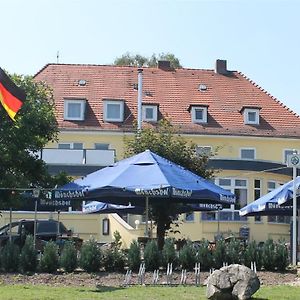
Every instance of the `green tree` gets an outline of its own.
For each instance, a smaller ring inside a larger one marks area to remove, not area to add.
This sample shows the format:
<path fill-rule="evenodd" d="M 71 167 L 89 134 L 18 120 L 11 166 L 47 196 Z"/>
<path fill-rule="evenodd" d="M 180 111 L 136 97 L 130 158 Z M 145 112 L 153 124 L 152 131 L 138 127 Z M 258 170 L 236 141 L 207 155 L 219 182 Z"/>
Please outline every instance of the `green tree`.
<path fill-rule="evenodd" d="M 27 97 L 21 109 L 16 116 L 16 123 L 11 120 L 4 109 L 0 106 L 0 121 L 1 125 L 0 132 L 0 146 L 1 150 L 0 163 L 0 185 L 2 188 L 0 192 L 0 198 L 1 208 L 7 208 L 9 204 L 13 202 L 15 206 L 19 197 L 17 192 L 12 193 L 12 191 L 4 188 L 16 188 L 43 187 L 52 187 L 64 177 L 64 182 L 66 182 L 66 176 L 59 176 L 53 179 L 49 174 L 45 163 L 38 158 L 38 152 L 49 142 L 57 140 L 58 128 L 55 116 L 53 96 L 51 91 L 43 82 L 35 82 L 32 76 L 10 75 L 11 79 L 21 88 L 26 92 Z"/>
<path fill-rule="evenodd" d="M 174 54 L 170 53 L 162 53 L 158 54 L 158 55 L 154 53 L 151 57 L 146 57 L 139 54 L 131 54 L 127 52 L 114 60 L 114 65 L 123 66 L 134 66 L 138 67 L 140 66 L 153 67 L 157 67 L 158 63 L 158 61 L 163 60 L 171 61 L 170 62 L 171 68 L 182 68 L 180 61 Z"/>
<path fill-rule="evenodd" d="M 125 155 L 130 156 L 144 151 L 148 149 L 156 153 L 161 156 L 166 158 L 205 178 L 211 178 L 213 174 L 213 170 L 207 168 L 209 156 L 205 155 L 199 155 L 196 151 L 196 145 L 193 143 L 186 140 L 179 134 L 177 129 L 173 126 L 169 120 L 161 120 L 156 128 L 145 128 L 140 131 L 136 130 L 134 137 L 125 139 Z M 161 251 L 163 249 L 165 233 L 169 230 L 174 220 L 177 220 L 180 203 L 178 204 L 161 201 L 160 203 L 152 203 L 150 206 L 150 214 L 157 227 L 158 246 Z"/>

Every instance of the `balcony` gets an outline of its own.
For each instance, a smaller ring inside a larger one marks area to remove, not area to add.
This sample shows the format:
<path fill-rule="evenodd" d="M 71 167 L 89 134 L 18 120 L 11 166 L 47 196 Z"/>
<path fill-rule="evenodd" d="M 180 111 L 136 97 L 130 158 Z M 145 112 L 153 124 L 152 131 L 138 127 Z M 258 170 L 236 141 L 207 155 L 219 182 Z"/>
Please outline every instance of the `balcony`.
<path fill-rule="evenodd" d="M 110 165 L 114 163 L 115 159 L 115 149 L 106 150 L 86 149 L 67 149 L 47 148 L 43 148 L 39 154 L 39 158 L 45 161 L 49 165 L 62 165 L 67 166 L 65 165 L 80 166 L 84 165 L 87 166 L 97 166 L 101 167 Z"/>

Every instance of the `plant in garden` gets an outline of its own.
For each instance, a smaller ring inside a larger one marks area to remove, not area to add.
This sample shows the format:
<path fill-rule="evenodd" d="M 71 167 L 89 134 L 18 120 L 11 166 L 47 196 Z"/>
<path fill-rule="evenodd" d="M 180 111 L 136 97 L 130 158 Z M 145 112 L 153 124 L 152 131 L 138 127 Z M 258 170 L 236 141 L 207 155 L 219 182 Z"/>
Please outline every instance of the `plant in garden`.
<path fill-rule="evenodd" d="M 1 253 L 1 265 L 4 271 L 7 272 L 13 272 L 18 270 L 19 254 L 20 254 L 19 247 L 15 244 L 13 242 L 9 242 L 2 248 Z"/>
<path fill-rule="evenodd" d="M 38 262 L 37 257 L 37 250 L 35 249 L 33 236 L 30 235 L 26 237 L 25 243 L 21 251 L 19 261 L 19 266 L 21 271 L 24 272 L 32 272 L 36 271 L 37 266 Z"/>
<path fill-rule="evenodd" d="M 213 256 L 211 248 L 208 240 L 203 239 L 198 245 L 197 250 L 196 258 L 197 262 L 199 262 L 201 266 L 201 270 L 209 270 L 213 265 Z"/>
<path fill-rule="evenodd" d="M 214 268 L 216 268 L 218 269 L 222 267 L 224 262 L 225 263 L 227 262 L 226 253 L 226 247 L 224 239 L 221 239 L 216 242 L 215 250 L 214 248 L 213 254 Z"/>
<path fill-rule="evenodd" d="M 69 273 L 74 271 L 77 267 L 78 263 L 77 255 L 77 251 L 73 242 L 69 241 L 67 241 L 64 245 L 60 258 L 60 265 L 65 271 Z"/>
<path fill-rule="evenodd" d="M 241 254 L 242 248 L 241 241 L 235 238 L 229 240 L 229 242 L 225 244 L 226 248 L 226 262 L 229 264 L 235 264 L 233 263 L 240 264 L 241 262 Z"/>
<path fill-rule="evenodd" d="M 128 266 L 130 270 L 135 271 L 139 270 L 139 267 L 141 263 L 140 250 L 139 244 L 138 244 L 137 240 L 134 240 L 130 245 L 127 255 L 128 262 Z"/>
<path fill-rule="evenodd" d="M 80 267 L 88 272 L 98 272 L 101 264 L 101 252 L 97 244 L 97 242 L 93 239 L 87 240 L 89 241 L 84 242 L 80 252 L 80 258 L 79 263 Z"/>
<path fill-rule="evenodd" d="M 244 264 L 250 268 L 251 266 L 251 262 L 255 262 L 256 264 L 256 268 L 257 270 L 261 270 L 262 266 L 262 247 L 259 247 L 255 240 L 249 242 L 247 246 L 245 248 L 243 254 L 243 260 Z"/>
<path fill-rule="evenodd" d="M 174 240 L 170 238 L 169 238 L 165 240 L 165 243 L 163 247 L 162 254 L 162 263 L 165 268 L 169 262 L 173 264 L 173 267 L 175 267 L 177 263 L 177 258 L 174 244 Z"/>
<path fill-rule="evenodd" d="M 262 263 L 265 270 L 270 271 L 274 271 L 276 267 L 276 255 L 275 244 L 272 239 L 268 239 L 264 244 L 262 248 Z"/>
<path fill-rule="evenodd" d="M 40 270 L 44 272 L 51 273 L 53 273 L 57 271 L 59 264 L 58 247 L 55 242 L 51 241 L 45 245 L 43 254 L 40 261 Z"/>
<path fill-rule="evenodd" d="M 192 270 L 194 267 L 196 260 L 196 251 L 191 241 L 187 241 L 187 242 L 182 248 L 179 253 L 179 262 L 182 268 L 183 269 Z"/>
<path fill-rule="evenodd" d="M 288 256 L 289 258 L 288 250 L 283 240 L 281 240 L 277 243 L 276 244 L 276 248 L 275 246 L 276 252 L 275 264 L 276 266 L 278 271 L 285 271 L 289 263 Z"/>
<path fill-rule="evenodd" d="M 144 252 L 144 258 L 145 266 L 146 270 L 152 271 L 156 270 L 160 267 L 161 255 L 157 244 L 153 239 L 152 241 L 148 241 L 145 247 Z"/>

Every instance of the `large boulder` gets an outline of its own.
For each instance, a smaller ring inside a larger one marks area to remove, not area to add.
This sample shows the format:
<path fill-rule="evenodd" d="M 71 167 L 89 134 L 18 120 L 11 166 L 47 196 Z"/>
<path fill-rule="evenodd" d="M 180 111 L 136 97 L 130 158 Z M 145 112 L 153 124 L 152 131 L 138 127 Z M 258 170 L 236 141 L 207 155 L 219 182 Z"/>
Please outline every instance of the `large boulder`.
<path fill-rule="evenodd" d="M 243 265 L 235 264 L 227 266 L 213 272 L 208 279 L 207 284 L 207 288 L 206 295 L 208 299 L 215 300 L 226 300 L 237 299 L 241 300 L 250 299 L 253 294 L 260 288 L 260 282 L 256 273 L 249 268 Z"/>

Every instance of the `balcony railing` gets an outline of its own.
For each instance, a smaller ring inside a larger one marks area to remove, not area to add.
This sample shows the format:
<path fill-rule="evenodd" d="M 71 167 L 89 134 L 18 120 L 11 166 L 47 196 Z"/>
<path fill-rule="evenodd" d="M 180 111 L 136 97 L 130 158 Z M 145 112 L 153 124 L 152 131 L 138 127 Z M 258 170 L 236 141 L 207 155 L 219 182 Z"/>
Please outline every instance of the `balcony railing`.
<path fill-rule="evenodd" d="M 113 164 L 115 160 L 115 150 L 112 149 L 108 150 L 84 149 L 67 149 L 45 148 L 40 151 L 39 156 L 44 161 L 48 164 L 57 165 L 80 165 L 103 166 L 107 166 Z"/>

